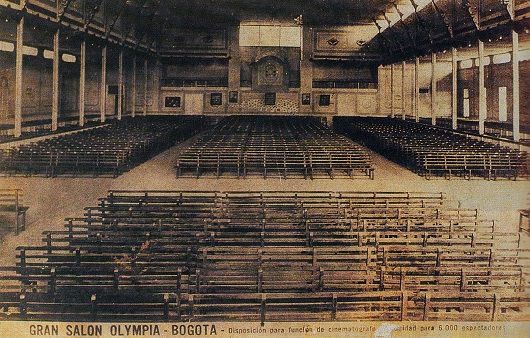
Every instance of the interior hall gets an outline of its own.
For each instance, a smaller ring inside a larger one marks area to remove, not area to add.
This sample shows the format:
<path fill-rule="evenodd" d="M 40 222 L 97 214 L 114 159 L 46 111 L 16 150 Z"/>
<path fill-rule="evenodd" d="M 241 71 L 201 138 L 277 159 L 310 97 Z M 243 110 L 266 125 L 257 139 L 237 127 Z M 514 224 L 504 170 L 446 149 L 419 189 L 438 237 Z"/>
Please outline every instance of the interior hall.
<path fill-rule="evenodd" d="M 249 322 L 432 321 L 530 321 L 530 157 L 530 2 L 526 0 L 84 0 L 0 0 L 0 321 L 86 321 L 203 322 L 212 320 Z"/>

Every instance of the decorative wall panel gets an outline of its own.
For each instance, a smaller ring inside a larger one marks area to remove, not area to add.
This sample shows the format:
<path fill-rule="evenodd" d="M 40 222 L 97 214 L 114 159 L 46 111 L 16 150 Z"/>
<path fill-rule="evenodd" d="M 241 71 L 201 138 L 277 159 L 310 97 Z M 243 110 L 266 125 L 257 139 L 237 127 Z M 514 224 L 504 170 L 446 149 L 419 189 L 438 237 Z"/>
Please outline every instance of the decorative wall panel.
<path fill-rule="evenodd" d="M 163 112 L 176 112 L 183 113 L 185 104 L 184 99 L 184 92 L 178 91 L 162 90 L 160 94 L 161 100 L 160 107 Z"/>
<path fill-rule="evenodd" d="M 313 98 L 312 96 L 313 104 L 313 109 L 315 113 L 335 114 L 336 112 L 336 97 L 337 95 L 332 92 L 313 92 Z M 327 105 L 321 105 L 321 98 L 322 96 L 324 101 L 327 101 L 326 95 L 327 97 L 329 94 L 329 104 Z"/>
<path fill-rule="evenodd" d="M 299 111 L 299 102 L 298 93 L 276 93 L 276 100 L 274 105 L 265 105 L 265 97 L 263 93 L 242 92 L 241 95 L 241 113 L 295 113 Z"/>
<path fill-rule="evenodd" d="M 350 58 L 359 57 L 362 49 L 368 41 L 369 41 L 378 33 L 374 25 L 359 25 L 345 29 L 320 28 L 312 30 L 312 56 L 315 58 Z M 365 53 L 361 56 L 369 57 Z"/>
<path fill-rule="evenodd" d="M 279 91 L 288 91 L 289 71 L 287 65 L 280 59 L 274 56 L 265 56 L 252 65 L 252 89 L 256 91 L 272 92 Z"/>
<path fill-rule="evenodd" d="M 358 93 L 356 100 L 356 115 L 364 116 L 377 115 L 378 110 L 377 99 L 377 93 L 362 93 L 364 94 Z"/>
<path fill-rule="evenodd" d="M 202 55 L 213 55 L 228 56 L 229 52 L 229 42 L 228 35 L 226 30 L 215 30 L 199 32 L 193 31 L 186 31 L 174 29 L 166 32 L 162 46 L 166 47 L 160 52 L 171 55 L 176 54 L 174 55 L 184 54 L 191 56 L 195 54 Z"/>

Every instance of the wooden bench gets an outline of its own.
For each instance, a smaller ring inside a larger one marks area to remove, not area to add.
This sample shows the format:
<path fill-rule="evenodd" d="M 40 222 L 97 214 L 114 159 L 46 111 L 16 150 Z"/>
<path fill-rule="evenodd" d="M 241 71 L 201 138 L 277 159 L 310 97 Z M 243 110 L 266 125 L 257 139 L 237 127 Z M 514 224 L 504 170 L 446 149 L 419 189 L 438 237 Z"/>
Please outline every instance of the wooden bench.
<path fill-rule="evenodd" d="M 14 223 L 15 233 L 17 236 L 19 232 L 25 230 L 26 224 L 26 213 L 29 207 L 23 205 L 22 200 L 22 193 L 20 189 L 0 189 L 0 212 L 7 213 L 13 213 L 15 217 Z"/>

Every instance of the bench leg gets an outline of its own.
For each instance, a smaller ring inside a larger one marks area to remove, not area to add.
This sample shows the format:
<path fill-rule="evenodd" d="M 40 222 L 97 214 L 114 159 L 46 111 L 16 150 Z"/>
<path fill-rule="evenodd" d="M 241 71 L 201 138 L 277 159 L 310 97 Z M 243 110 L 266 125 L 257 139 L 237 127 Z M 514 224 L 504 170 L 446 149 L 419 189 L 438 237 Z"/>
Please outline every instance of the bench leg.
<path fill-rule="evenodd" d="M 19 216 L 20 218 L 20 214 L 17 210 L 15 217 L 15 235 L 19 236 L 18 235 L 20 231 L 20 221 Z"/>
<path fill-rule="evenodd" d="M 25 230 L 26 222 L 26 211 L 23 211 L 22 216 L 21 214 L 22 222 L 21 221 L 22 228 L 20 229 Z"/>

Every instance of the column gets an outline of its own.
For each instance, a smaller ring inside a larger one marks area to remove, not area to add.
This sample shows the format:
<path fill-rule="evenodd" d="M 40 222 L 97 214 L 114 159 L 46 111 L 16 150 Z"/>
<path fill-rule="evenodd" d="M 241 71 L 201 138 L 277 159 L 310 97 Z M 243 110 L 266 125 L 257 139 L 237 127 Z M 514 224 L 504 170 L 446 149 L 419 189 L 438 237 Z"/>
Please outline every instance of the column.
<path fill-rule="evenodd" d="M 143 115 L 146 116 L 147 114 L 147 95 L 148 87 L 147 89 L 148 83 L 148 61 L 146 58 L 144 61 L 144 90 Z"/>
<path fill-rule="evenodd" d="M 19 137 L 21 136 L 22 128 L 22 113 L 23 79 L 23 44 L 24 22 L 25 20 L 23 15 L 17 25 L 16 38 L 16 52 L 15 59 L 16 57 L 15 68 L 15 97 L 14 136 Z"/>
<path fill-rule="evenodd" d="M 136 100 L 136 76 L 137 60 L 137 56 L 135 55 L 133 56 L 132 75 L 132 93 L 131 102 L 132 106 L 131 111 L 131 116 L 135 118 Z"/>
<path fill-rule="evenodd" d="M 483 135 L 485 131 L 485 121 L 487 112 L 486 111 L 487 108 L 486 103 L 486 91 L 485 84 L 484 59 L 485 61 L 484 54 L 484 42 L 478 39 L 479 68 L 479 77 L 478 81 L 479 91 L 479 118 L 478 116 L 479 124 L 479 134 Z"/>
<path fill-rule="evenodd" d="M 102 49 L 102 61 L 101 76 L 100 99 L 100 111 L 101 117 L 100 115 L 101 122 L 105 122 L 106 118 L 106 99 L 107 95 L 106 88 L 106 76 L 107 72 L 106 68 L 107 60 L 107 47 L 105 44 Z"/>
<path fill-rule="evenodd" d="M 80 71 L 79 94 L 79 127 L 83 127 L 85 123 L 85 100 L 86 78 L 86 42 L 84 39 L 81 43 L 80 54 Z"/>
<path fill-rule="evenodd" d="M 512 30 L 512 96 L 512 111 L 513 133 L 513 137 L 514 141 L 519 141 L 520 137 L 520 89 L 519 82 L 520 78 L 519 65 L 519 35 L 516 31 Z"/>
<path fill-rule="evenodd" d="M 123 49 L 120 48 L 119 55 L 118 76 L 118 100 L 117 115 L 117 119 L 120 120 L 122 119 L 123 103 Z"/>
<path fill-rule="evenodd" d="M 152 101 L 154 105 L 155 106 L 151 109 L 156 109 L 157 113 L 161 111 L 160 92 L 160 88 L 161 88 L 160 84 L 162 65 L 161 60 L 159 56 L 157 56 L 155 65 L 156 67 L 152 75 L 153 77 L 154 86 L 155 90 L 152 93 Z"/>
<path fill-rule="evenodd" d="M 309 113 L 313 112 L 313 108 L 315 104 L 312 93 L 313 87 L 313 68 L 314 64 L 311 60 L 312 50 L 313 48 L 311 43 L 304 43 L 304 41 L 312 41 L 312 31 L 309 27 L 302 25 L 300 28 L 302 32 L 301 47 L 301 52 L 303 57 L 300 61 L 300 94 L 309 94 L 309 105 L 300 105 L 300 113 Z M 357 107 L 352 107 L 353 111 L 357 111 Z"/>
<path fill-rule="evenodd" d="M 406 113 L 405 94 L 405 73 L 406 61 L 402 61 L 402 120 L 405 120 Z"/>
<path fill-rule="evenodd" d="M 419 57 L 415 57 L 414 78 L 414 111 L 415 121 L 419 123 L 419 70 L 420 62 Z"/>
<path fill-rule="evenodd" d="M 390 114 L 391 118 L 394 118 L 394 64 L 391 64 L 390 69 Z"/>
<path fill-rule="evenodd" d="M 436 52 L 432 52 L 431 57 L 431 124 L 436 126 L 437 105 L 436 103 L 437 95 L 436 70 L 437 55 Z"/>
<path fill-rule="evenodd" d="M 230 42 L 229 47 L 230 57 L 228 61 L 228 90 L 230 96 L 230 92 L 236 92 L 238 96 L 232 96 L 234 102 L 230 102 L 229 98 L 227 98 L 227 103 L 226 107 L 230 113 L 235 113 L 240 112 L 240 103 L 241 99 L 240 86 L 240 81 L 241 59 L 239 44 L 239 27 L 235 26 L 228 29 L 231 43 Z M 302 69 L 300 69 L 300 73 L 302 73 Z"/>
<path fill-rule="evenodd" d="M 59 44 L 60 38 L 60 29 L 57 29 L 54 34 L 53 44 L 52 79 L 52 131 L 56 131 L 58 127 L 59 103 L 59 93 L 60 89 L 59 84 L 59 77 L 60 55 L 60 48 Z"/>
<path fill-rule="evenodd" d="M 458 96 L 457 85 L 458 66 L 457 61 L 457 49 L 454 47 L 452 47 L 452 93 L 451 97 L 452 99 L 451 103 L 452 115 L 452 129 L 455 130 L 458 128 L 457 105 L 457 100 Z"/>

